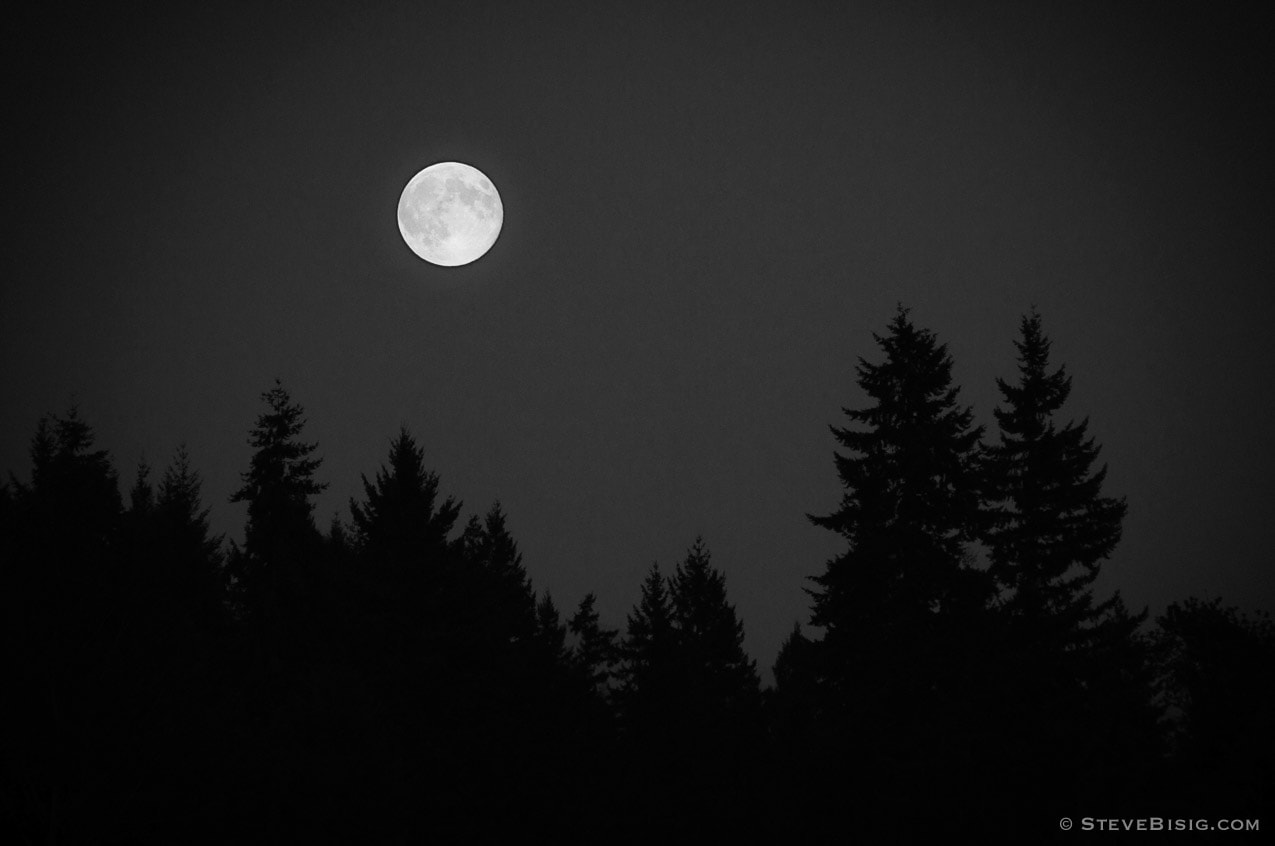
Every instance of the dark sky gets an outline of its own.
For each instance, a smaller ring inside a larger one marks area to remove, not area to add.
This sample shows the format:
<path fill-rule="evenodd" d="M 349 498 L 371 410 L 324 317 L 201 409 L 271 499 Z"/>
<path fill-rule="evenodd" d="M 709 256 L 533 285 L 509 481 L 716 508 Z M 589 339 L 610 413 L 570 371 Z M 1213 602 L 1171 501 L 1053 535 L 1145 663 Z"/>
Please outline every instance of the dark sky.
<path fill-rule="evenodd" d="M 306 409 L 330 487 L 316 513 L 324 526 L 383 460 L 400 423 L 416 434 L 444 487 L 474 513 L 501 499 L 533 580 L 569 607 L 593 589 L 606 622 L 621 627 L 651 561 L 672 566 L 702 532 L 748 630 L 747 647 L 766 670 L 791 623 L 809 615 L 803 584 L 841 546 L 803 516 L 833 510 L 840 495 L 828 426 L 864 401 L 853 372 L 900 302 L 950 346 L 963 399 L 990 423 L 996 376 L 1012 377 L 1018 318 L 1034 304 L 1075 382 L 1067 416 L 1087 416 L 1110 469 L 1106 492 L 1129 498 L 1125 534 L 1100 583 L 1153 610 L 1192 594 L 1275 610 L 1270 528 L 1275 522 L 1272 350 L 1272 24 L 1233 4 L 666 3 L 419 3 L 212 5 L 201 12 L 43 13 L 7 24 L 8 227 L 0 267 L 0 467 L 27 476 L 26 448 L 39 416 L 78 404 L 128 480 L 141 457 L 162 467 L 183 439 L 203 475 L 216 529 L 240 537 L 244 508 L 225 503 L 249 457 L 246 436 L 276 375 Z M 506 217 L 499 242 L 475 265 L 440 269 L 416 259 L 394 223 L 398 194 L 417 169 L 447 159 L 481 168 L 501 191 Z"/>

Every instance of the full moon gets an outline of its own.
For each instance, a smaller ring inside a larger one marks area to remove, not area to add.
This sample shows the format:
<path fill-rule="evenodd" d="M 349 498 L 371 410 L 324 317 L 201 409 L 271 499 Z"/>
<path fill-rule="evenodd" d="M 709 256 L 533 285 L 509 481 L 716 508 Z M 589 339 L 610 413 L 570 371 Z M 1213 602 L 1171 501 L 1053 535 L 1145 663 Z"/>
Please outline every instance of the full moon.
<path fill-rule="evenodd" d="M 497 240 L 503 222 L 503 208 L 499 194 L 493 184 L 482 172 L 467 164 L 456 162 L 440 162 L 423 169 L 408 182 L 400 197 L 397 213 L 399 228 L 404 241 L 418 257 L 433 264 L 450 267 L 471 263 L 485 254 Z"/>

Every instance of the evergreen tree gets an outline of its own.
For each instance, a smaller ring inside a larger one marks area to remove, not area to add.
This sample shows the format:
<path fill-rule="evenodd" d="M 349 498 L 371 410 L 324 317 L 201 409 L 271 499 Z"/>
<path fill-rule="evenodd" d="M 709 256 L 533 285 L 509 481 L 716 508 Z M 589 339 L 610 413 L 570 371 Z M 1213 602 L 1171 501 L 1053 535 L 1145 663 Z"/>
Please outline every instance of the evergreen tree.
<path fill-rule="evenodd" d="M 1152 637 L 1142 630 L 1149 612 L 1131 613 L 1118 591 L 1102 605 L 1103 611 L 1090 627 L 1079 651 L 1081 658 L 1078 681 L 1082 692 L 1078 714 L 1057 714 L 1064 728 L 1050 733 L 1063 736 L 1081 768 L 1077 801 L 1104 801 L 1131 807 L 1161 800 L 1152 781 L 1162 766 L 1164 751 L 1163 725 L 1164 709 L 1158 699 L 1155 649 Z M 1065 737 L 1068 728 L 1080 736 Z"/>
<path fill-rule="evenodd" d="M 621 648 L 624 661 L 622 690 L 623 708 L 627 721 L 634 725 L 648 722 L 647 715 L 665 710 L 677 682 L 674 666 L 676 647 L 671 600 L 665 579 L 657 563 L 653 563 L 642 585 L 639 603 L 627 619 L 627 633 Z"/>
<path fill-rule="evenodd" d="M 959 404 L 948 350 L 931 331 L 915 327 L 901 305 L 885 336 L 873 334 L 885 357 L 881 364 L 859 359 L 857 382 L 872 402 L 866 408 L 843 410 L 856 427 L 831 428 L 836 440 L 850 452 L 834 456 L 844 491 L 839 509 L 825 516 L 809 516 L 813 524 L 841 535 L 847 546 L 814 580 L 812 624 L 825 630 L 814 651 L 817 702 L 811 710 L 820 716 L 819 741 L 803 765 L 837 790 L 857 790 L 868 803 L 907 803 L 906 791 L 936 791 L 947 804 L 929 803 L 930 817 L 917 821 L 918 829 L 942 825 L 945 811 L 964 810 L 952 787 L 968 783 L 969 757 L 990 744 L 987 733 L 976 729 L 983 694 L 986 608 L 992 591 L 985 573 L 973 566 L 969 548 L 983 522 L 979 468 L 982 428 L 974 426 L 972 410 Z M 843 766 L 846 755 L 860 763 L 853 771 Z"/>
<path fill-rule="evenodd" d="M 609 698 L 611 677 L 616 660 L 616 644 L 617 630 L 601 628 L 598 614 L 594 609 L 596 596 L 590 592 L 581 601 L 569 624 L 569 629 L 575 640 L 575 646 L 572 652 L 572 662 L 586 689 L 603 701 Z"/>
<path fill-rule="evenodd" d="M 130 490 L 128 511 L 132 518 L 147 518 L 155 506 L 155 494 L 153 485 L 149 482 L 150 470 L 149 465 L 143 460 L 139 464 L 132 489 Z"/>
<path fill-rule="evenodd" d="M 395 568 L 437 565 L 446 555 L 461 506 L 452 496 L 438 503 L 439 479 L 435 473 L 425 468 L 423 451 L 404 427 L 391 445 L 388 465 L 377 471 L 374 483 L 363 477 L 363 486 L 366 499 L 362 505 L 351 499 L 350 508 L 359 544 L 367 560 L 375 566 Z"/>
<path fill-rule="evenodd" d="M 245 647 L 236 657 L 235 666 L 251 709 L 243 728 L 249 759 L 243 763 L 242 796 L 259 804 L 256 812 L 270 815 L 278 825 L 294 829 L 308 822 L 296 808 L 304 795 L 336 790 L 342 767 L 335 759 L 341 747 L 328 741 L 331 723 L 340 720 L 347 692 L 357 689 L 336 657 L 346 641 L 338 624 L 342 595 L 330 569 L 324 541 L 313 520 L 313 498 L 326 487 L 313 478 L 321 462 L 314 455 L 317 446 L 302 439 L 305 423 L 303 412 L 278 381 L 261 397 L 267 408 L 258 416 L 248 441 L 254 450 L 240 487 L 229 500 L 248 504 L 244 546 L 232 543 L 226 567 L 232 607 L 241 624 Z"/>
<path fill-rule="evenodd" d="M 536 625 L 535 597 L 516 542 L 507 529 L 506 518 L 500 503 L 496 501 L 488 511 L 481 522 L 474 516 L 459 541 L 474 591 L 474 614 L 483 618 L 483 625 L 490 633 L 492 642 L 503 649 L 516 644 L 519 654 L 534 637 Z"/>
<path fill-rule="evenodd" d="M 681 733 L 683 680 L 678 662 L 679 651 L 673 621 L 672 603 L 666 580 L 657 563 L 653 562 L 642 584 L 639 602 L 627 617 L 627 630 L 621 646 L 622 665 L 616 698 L 621 758 L 625 761 L 623 790 L 628 802 L 641 807 L 659 807 L 662 819 L 671 815 L 670 801 L 680 801 L 671 774 L 680 779 L 683 773 L 673 772 Z"/>
<path fill-rule="evenodd" d="M 1061 813 L 1074 804 L 1128 795 L 1128 785 L 1143 784 L 1160 751 L 1148 650 L 1139 629 L 1148 614 L 1130 614 L 1118 594 L 1096 603 L 1092 588 L 1102 562 L 1119 542 L 1125 502 L 1101 495 L 1107 467 L 1094 468 L 1100 450 L 1088 433 L 1088 420 L 1062 425 L 1055 420 L 1071 393 L 1071 379 L 1064 367 L 1050 368 L 1050 343 L 1042 331 L 1040 316 L 1033 311 L 1021 319 L 1016 384 L 996 379 L 1004 402 L 995 411 L 1000 438 L 985 451 L 985 494 L 993 508 L 983 536 L 990 558 L 989 571 L 999 590 L 998 615 L 1002 633 L 998 716 L 1007 744 L 1005 793 L 1026 813 Z M 1029 773 L 1040 789 L 1025 787 Z"/>
<path fill-rule="evenodd" d="M 874 404 L 859 410 L 843 409 L 848 417 L 863 428 L 831 428 L 836 440 L 851 453 L 834 457 L 844 491 L 840 508 L 826 516 L 809 516 L 814 524 L 843 536 L 848 549 L 829 562 L 824 573 L 814 578 L 812 624 L 825 629 L 826 679 L 836 688 L 863 671 L 891 677 L 900 662 L 913 668 L 914 694 L 921 695 L 934 683 L 935 658 L 952 623 L 982 611 L 990 595 L 984 574 L 970 566 L 967 544 L 975 535 L 982 519 L 977 463 L 982 429 L 972 425 L 972 411 L 957 404 L 958 389 L 951 384 L 952 359 L 930 331 L 916 328 L 901 306 L 886 336 L 873 335 L 886 360 L 874 365 L 860 358 L 857 381 Z"/>
<path fill-rule="evenodd" d="M 671 579 L 669 592 L 680 662 L 683 666 L 684 683 L 691 686 L 690 701 L 708 722 L 716 723 L 752 712 L 759 704 L 759 682 L 755 665 L 743 649 L 744 631 L 732 605 L 727 602 L 724 575 L 710 565 L 711 556 L 701 537 L 697 538 Z"/>
<path fill-rule="evenodd" d="M 116 676 L 117 698 L 127 704 L 130 725 L 128 758 L 138 790 L 173 820 L 208 813 L 225 798 L 206 790 L 210 782 L 229 775 L 231 757 L 226 750 L 227 707 L 235 700 L 225 673 L 225 651 L 231 642 L 219 537 L 210 537 L 206 510 L 202 507 L 199 478 L 182 446 L 155 489 L 145 462 L 139 467 L 119 546 L 118 578 L 125 587 L 120 612 L 127 624 L 116 645 L 123 662 Z M 186 765 L 193 759 L 202 763 L 197 772 Z"/>
<path fill-rule="evenodd" d="M 327 487 L 313 479 L 321 460 L 312 457 L 317 445 L 299 440 L 304 426 L 303 409 L 293 401 L 277 379 L 273 388 L 261 395 L 268 409 L 259 416 L 248 441 L 254 450 L 249 470 L 242 475 L 243 484 L 230 498 L 231 503 L 247 502 L 248 508 L 244 547 L 232 547 L 229 570 L 236 598 L 248 613 L 259 612 L 280 602 L 297 602 L 297 594 L 304 592 L 303 561 L 315 554 L 320 537 L 312 519 L 313 498 Z"/>
<path fill-rule="evenodd" d="M 1054 419 L 1070 395 L 1071 379 L 1062 366 L 1050 373 L 1049 359 L 1050 343 L 1042 332 L 1040 316 L 1034 312 L 1021 319 L 1021 339 L 1015 342 L 1019 360 L 1017 385 L 996 379 L 1006 405 L 994 411 L 1000 430 L 1000 442 L 988 448 L 989 497 L 998 504 L 996 517 L 985 537 L 990 553 L 990 572 L 1003 592 L 1003 611 L 1012 619 L 1021 638 L 1058 653 L 1075 648 L 1089 626 L 1107 611 L 1109 604 L 1095 604 L 1092 589 L 1102 560 L 1108 557 L 1120 538 L 1126 502 L 1100 495 L 1107 468 L 1093 469 L 1100 450 L 1088 433 L 1088 419 L 1059 427 Z"/>
<path fill-rule="evenodd" d="M 158 531 L 158 542 L 168 558 L 175 589 L 174 601 L 192 621 L 206 627 L 218 627 L 223 621 L 226 605 L 226 589 L 221 535 L 212 535 L 209 520 L 209 510 L 202 505 L 202 480 L 199 473 L 192 469 L 186 447 L 181 444 L 172 463 L 166 470 L 160 484 L 154 510 Z"/>
<path fill-rule="evenodd" d="M 766 703 L 771 727 L 779 743 L 788 751 L 805 745 L 814 722 L 813 709 L 817 700 L 815 688 L 816 677 L 813 656 L 815 645 L 802 631 L 799 623 L 795 623 L 793 629 L 782 643 L 773 668 L 774 686 L 769 692 Z"/>
<path fill-rule="evenodd" d="M 546 591 L 536 604 L 536 638 L 542 652 L 553 664 L 566 665 L 568 652 L 565 644 L 567 631 L 550 593 Z"/>
<path fill-rule="evenodd" d="M 624 648 L 624 682 L 618 696 L 629 802 L 661 808 L 661 825 L 731 837 L 736 831 L 728 810 L 754 801 L 761 761 L 760 692 L 754 663 L 743 651 L 743 628 L 727 599 L 724 575 L 711 565 L 711 556 L 702 539 L 698 537 L 670 578 L 666 579 L 654 563 L 642 585 L 640 601 L 629 616 Z M 660 829 L 652 825 L 642 836 L 655 837 Z"/>
<path fill-rule="evenodd" d="M 121 544 L 125 521 L 117 474 L 106 451 L 94 449 L 94 432 L 74 408 L 65 415 L 41 418 L 30 446 L 31 472 L 27 483 L 11 478 L 4 505 L 6 537 L 1 566 L 7 601 L 3 618 L 6 727 L 0 765 L 5 793 L 6 828 L 22 840 L 98 840 L 120 831 L 128 812 L 115 801 L 119 783 L 137 783 L 130 742 L 140 727 L 132 714 L 141 706 L 122 679 L 128 671 L 130 585 L 120 577 Z"/>
<path fill-rule="evenodd" d="M 465 581 L 463 559 L 468 545 L 473 556 L 481 555 L 482 527 L 475 519 L 457 539 L 451 539 L 461 506 L 453 497 L 439 502 L 439 478 L 425 467 L 423 450 L 404 427 L 391 443 L 387 465 L 382 466 L 371 481 L 363 476 L 364 501 L 350 500 L 359 582 L 368 596 L 368 619 L 362 628 L 374 634 L 375 662 L 389 662 L 391 674 L 421 671 L 438 674 L 444 664 L 454 666 L 456 651 L 466 634 L 463 630 L 465 617 L 475 609 L 475 577 Z M 477 573 L 482 565 L 476 561 L 472 569 Z"/>

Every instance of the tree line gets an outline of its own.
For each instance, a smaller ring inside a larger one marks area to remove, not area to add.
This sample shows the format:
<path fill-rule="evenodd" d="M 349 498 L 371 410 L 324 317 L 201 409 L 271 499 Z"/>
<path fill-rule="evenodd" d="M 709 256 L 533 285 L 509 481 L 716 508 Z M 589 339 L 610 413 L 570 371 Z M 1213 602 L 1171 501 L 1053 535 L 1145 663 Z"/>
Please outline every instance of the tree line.
<path fill-rule="evenodd" d="M 548 592 L 534 589 L 500 503 L 466 519 L 405 429 L 342 518 L 321 529 L 313 517 L 321 464 L 301 407 L 276 381 L 249 435 L 254 454 L 231 501 L 247 505 L 242 545 L 212 533 L 197 471 L 183 449 L 158 477 L 143 465 L 123 495 L 117 470 L 76 410 L 41 420 L 31 441 L 29 478 L 0 485 L 0 551 L 5 589 L 4 819 L 16 842 L 405 842 L 432 835 L 471 839 L 505 831 L 564 841 L 645 841 L 674 832 L 694 837 L 805 842 L 859 834 L 889 838 L 960 831 L 1053 838 L 1060 816 L 1255 816 L 1275 785 L 1275 626 L 1216 601 L 1177 601 L 1155 620 L 1094 589 L 1101 565 L 1118 545 L 1126 502 L 1103 494 L 1105 472 L 1086 420 L 1062 422 L 1071 376 L 1050 362 L 1050 345 L 1035 311 L 1021 319 L 1015 379 L 1000 380 L 993 436 L 960 401 L 947 347 L 900 308 L 856 376 L 870 402 L 833 428 L 841 502 L 810 522 L 843 538 L 843 548 L 810 581 L 811 617 L 785 640 L 766 688 L 743 646 L 744 630 L 706 543 L 698 537 L 673 567 L 651 566 L 622 629 L 604 626 L 590 593 L 565 615 Z"/>

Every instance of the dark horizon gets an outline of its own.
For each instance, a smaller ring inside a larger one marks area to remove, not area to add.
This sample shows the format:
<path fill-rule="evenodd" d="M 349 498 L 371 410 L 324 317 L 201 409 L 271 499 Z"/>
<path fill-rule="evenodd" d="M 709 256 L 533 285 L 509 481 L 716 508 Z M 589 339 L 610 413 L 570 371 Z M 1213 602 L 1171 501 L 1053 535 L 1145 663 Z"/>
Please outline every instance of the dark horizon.
<path fill-rule="evenodd" d="M 1072 830 L 1260 831 L 1275 747 L 1268 710 L 1275 692 L 1275 622 L 1190 596 L 1153 619 L 1096 588 L 1102 566 L 1120 540 L 1128 502 L 1103 493 L 1106 470 L 1087 425 L 1058 418 L 1072 387 L 1035 312 L 1020 321 L 1017 377 L 999 383 L 998 438 L 990 444 L 959 396 L 948 350 L 901 305 L 856 375 L 869 403 L 846 410 L 834 464 L 845 493 L 835 509 L 808 518 L 843 546 L 808 587 L 812 629 L 791 628 L 765 685 L 711 545 L 698 536 L 674 566 L 650 566 L 622 628 L 601 619 L 593 591 L 565 609 L 532 581 L 501 506 L 466 518 L 404 427 L 350 506 L 350 520 L 317 525 L 313 501 L 325 488 L 303 410 L 279 381 L 260 397 L 249 465 L 231 499 L 248 511 L 241 544 L 211 534 L 199 473 L 184 452 L 160 472 L 140 470 L 127 486 L 78 411 L 43 419 L 30 445 L 31 477 L 0 486 L 0 546 L 11 607 L 4 620 L 5 674 L 15 692 L 5 742 L 3 818 L 24 842 L 277 842 L 284 840 L 412 842 L 422 837 L 520 835 L 573 842 L 646 842 L 671 829 L 720 838 L 811 842 L 836 832 L 915 837 L 957 832 L 1065 840 Z"/>

